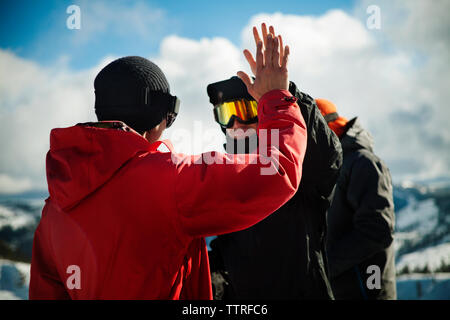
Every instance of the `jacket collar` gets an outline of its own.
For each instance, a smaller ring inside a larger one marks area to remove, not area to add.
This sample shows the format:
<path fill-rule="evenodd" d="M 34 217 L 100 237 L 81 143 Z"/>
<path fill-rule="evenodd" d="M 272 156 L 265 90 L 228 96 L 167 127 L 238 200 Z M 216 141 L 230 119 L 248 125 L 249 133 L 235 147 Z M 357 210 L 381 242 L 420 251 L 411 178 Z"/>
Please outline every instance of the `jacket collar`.
<path fill-rule="evenodd" d="M 366 149 L 373 152 L 373 139 L 369 132 L 364 129 L 361 125 L 359 119 L 356 117 L 349 121 L 346 127 L 346 132 L 341 139 L 342 149 L 343 147 L 344 152 L 361 149 Z"/>

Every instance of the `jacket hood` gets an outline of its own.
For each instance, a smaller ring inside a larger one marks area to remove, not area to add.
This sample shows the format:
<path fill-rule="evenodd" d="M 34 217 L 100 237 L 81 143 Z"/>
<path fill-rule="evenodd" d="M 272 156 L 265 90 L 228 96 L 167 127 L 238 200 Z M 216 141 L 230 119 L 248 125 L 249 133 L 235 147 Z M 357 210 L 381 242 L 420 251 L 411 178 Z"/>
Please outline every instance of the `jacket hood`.
<path fill-rule="evenodd" d="M 128 161 L 138 154 L 145 153 L 156 150 L 161 142 L 151 144 L 144 138 L 121 122 L 115 121 L 78 124 L 73 127 L 52 129 L 50 136 L 50 149 L 47 154 L 46 165 L 48 188 L 51 199 L 63 210 L 68 210 L 78 203 L 87 196 L 95 191 L 105 183 Z"/>
<path fill-rule="evenodd" d="M 359 119 L 356 117 L 348 122 L 347 127 L 348 128 L 341 140 L 342 147 L 344 152 L 352 150 L 365 149 L 369 150 L 369 151 L 373 152 L 373 139 L 369 132 L 364 129 L 361 125 Z"/>

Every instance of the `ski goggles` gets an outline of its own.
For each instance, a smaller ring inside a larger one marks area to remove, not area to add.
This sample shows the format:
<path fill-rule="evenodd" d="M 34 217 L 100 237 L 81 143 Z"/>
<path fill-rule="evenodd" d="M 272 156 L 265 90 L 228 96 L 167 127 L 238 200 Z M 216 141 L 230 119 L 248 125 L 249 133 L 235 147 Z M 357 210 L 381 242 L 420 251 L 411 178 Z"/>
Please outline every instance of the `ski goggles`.
<path fill-rule="evenodd" d="M 230 125 L 230 121 L 238 118 L 244 123 L 252 123 L 257 121 L 257 103 L 255 100 L 241 99 L 226 102 L 219 104 L 214 107 L 214 111 L 215 121 L 219 123 L 222 127 L 226 128 Z"/>

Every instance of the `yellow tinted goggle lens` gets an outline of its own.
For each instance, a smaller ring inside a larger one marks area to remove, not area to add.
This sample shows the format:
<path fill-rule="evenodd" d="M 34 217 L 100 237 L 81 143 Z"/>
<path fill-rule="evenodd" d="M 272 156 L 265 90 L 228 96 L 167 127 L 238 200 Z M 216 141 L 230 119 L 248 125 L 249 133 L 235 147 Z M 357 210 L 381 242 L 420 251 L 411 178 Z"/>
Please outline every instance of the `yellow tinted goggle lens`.
<path fill-rule="evenodd" d="M 257 116 L 257 102 L 253 100 L 241 99 L 223 103 L 216 106 L 214 110 L 216 121 L 222 125 L 226 126 L 230 120 L 233 115 L 239 117 L 243 121 L 247 121 L 252 119 Z"/>

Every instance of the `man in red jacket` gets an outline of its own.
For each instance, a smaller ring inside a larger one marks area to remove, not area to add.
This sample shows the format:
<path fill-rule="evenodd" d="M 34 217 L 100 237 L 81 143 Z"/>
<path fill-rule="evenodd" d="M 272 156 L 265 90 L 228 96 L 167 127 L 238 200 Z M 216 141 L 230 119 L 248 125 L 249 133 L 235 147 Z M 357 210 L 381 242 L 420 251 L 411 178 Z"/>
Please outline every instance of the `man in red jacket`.
<path fill-rule="evenodd" d="M 251 94 L 258 102 L 259 132 L 277 130 L 279 138 L 278 148 L 268 143 L 266 148 L 254 154 L 231 155 L 212 152 L 194 156 L 175 154 L 167 142 L 170 152 L 159 152 L 161 134 L 173 121 L 178 111 L 176 97 L 171 96 L 166 78 L 156 65 L 141 57 L 125 57 L 112 62 L 98 74 L 94 83 L 96 96 L 96 113 L 101 122 L 80 124 L 67 128 L 53 129 L 50 138 L 50 149 L 47 155 L 47 177 L 50 196 L 46 201 L 41 220 L 35 234 L 31 268 L 30 299 L 212 299 L 208 258 L 204 237 L 237 231 L 250 227 L 276 210 L 294 195 L 300 182 L 302 163 L 306 146 L 306 133 L 305 124 L 295 99 L 288 91 L 287 59 L 289 54 L 288 46 L 280 52 L 280 38 L 268 34 L 266 49 L 258 42 L 256 59 L 257 71 L 253 83 L 247 74 L 238 72 Z"/>

